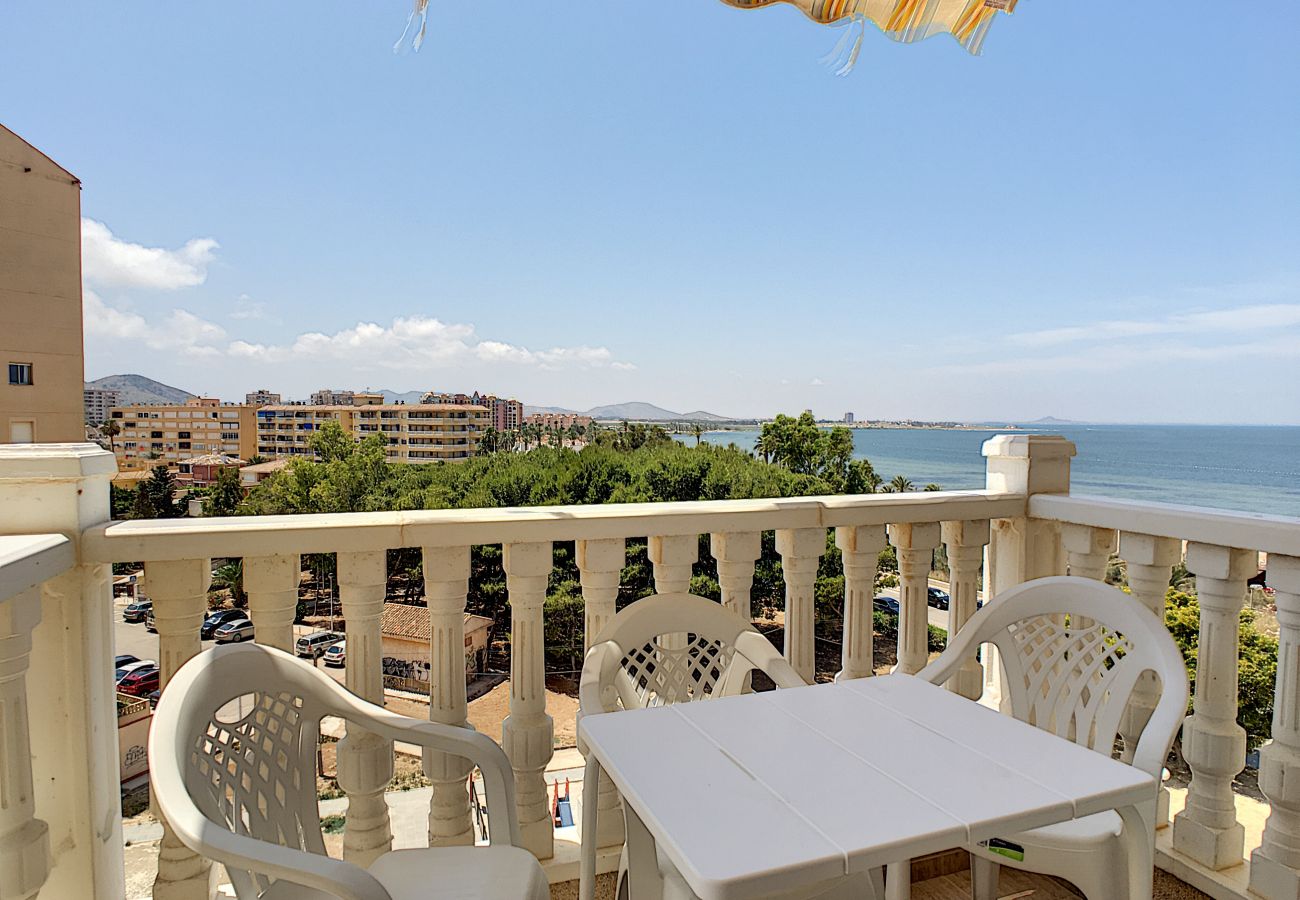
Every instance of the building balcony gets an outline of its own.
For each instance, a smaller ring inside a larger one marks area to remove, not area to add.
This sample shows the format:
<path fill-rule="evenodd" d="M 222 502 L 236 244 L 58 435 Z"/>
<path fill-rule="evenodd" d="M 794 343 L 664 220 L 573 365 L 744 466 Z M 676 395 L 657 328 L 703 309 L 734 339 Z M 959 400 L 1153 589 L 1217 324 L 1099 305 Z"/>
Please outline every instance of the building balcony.
<path fill-rule="evenodd" d="M 1191 786 L 1165 789 L 1157 824 L 1157 874 L 1221 898 L 1295 898 L 1300 885 L 1300 728 L 1300 685 L 1293 672 L 1300 645 L 1300 519 L 1070 494 L 1071 444 L 1057 437 L 1014 435 L 988 441 L 986 490 L 725 501 L 110 522 L 109 483 L 117 468 L 112 455 L 89 444 L 0 446 L 0 499 L 6 536 L 0 537 L 0 707 L 6 711 L 0 731 L 0 897 L 117 900 L 147 895 L 150 889 L 127 891 L 119 789 L 118 704 L 111 675 L 114 627 L 111 564 L 142 562 L 146 595 L 154 602 L 163 684 L 197 651 L 214 559 L 241 558 L 256 641 L 290 651 L 303 554 L 334 554 L 347 639 L 346 686 L 365 698 L 384 703 L 380 612 L 385 598 L 388 550 L 421 547 L 433 646 L 460 646 L 473 545 L 503 545 L 511 618 L 510 679 L 538 683 L 544 678 L 543 609 L 555 542 L 576 542 L 588 640 L 614 615 L 628 539 L 646 539 L 658 591 L 685 592 L 706 535 L 725 606 L 747 617 L 761 536 L 774 531 L 786 576 L 781 645 L 788 660 L 805 678 L 814 674 L 816 629 L 813 583 L 829 536 L 840 550 L 846 587 L 839 678 L 865 677 L 874 671 L 871 607 L 879 552 L 892 543 L 899 562 L 899 601 L 905 621 L 926 621 L 931 555 L 945 548 L 952 596 L 994 596 L 1026 580 L 1063 572 L 1101 580 L 1115 552 L 1125 561 L 1133 602 L 1162 612 L 1172 569 L 1182 562 L 1195 574 L 1201 606 L 1198 666 L 1232 674 L 1238 652 L 1236 621 L 1263 552 L 1281 626 L 1273 741 L 1263 748 L 1257 800 L 1232 791 L 1232 780 L 1246 765 L 1245 743 L 1236 736 L 1237 689 L 1233 678 L 1198 679 L 1192 709 L 1200 731 L 1229 737 L 1184 749 Z M 339 745 L 350 816 L 338 853 L 363 863 L 393 845 L 471 843 L 476 835 L 462 772 L 430 766 L 433 786 L 384 800 L 395 747 L 380 740 Z M 578 833 L 554 826 L 546 797 L 557 770 L 581 767 L 576 751 L 553 748 L 551 716 L 522 690 L 510 696 L 512 762 L 523 842 L 544 863 L 553 885 L 576 878 Z M 152 895 L 170 900 L 208 900 L 221 875 L 179 843 L 162 822 Z M 432 660 L 428 717 L 440 722 L 467 722 L 464 658 Z M 970 699 L 996 706 L 998 672 L 973 668 L 957 686 Z M 601 872 L 617 867 L 622 831 L 597 834 Z M 898 668 L 913 673 L 927 661 L 899 627 Z M 1015 874 L 1040 898 L 1072 896 L 1056 882 Z M 940 878 L 961 879 L 935 866 L 913 896 L 942 897 Z"/>

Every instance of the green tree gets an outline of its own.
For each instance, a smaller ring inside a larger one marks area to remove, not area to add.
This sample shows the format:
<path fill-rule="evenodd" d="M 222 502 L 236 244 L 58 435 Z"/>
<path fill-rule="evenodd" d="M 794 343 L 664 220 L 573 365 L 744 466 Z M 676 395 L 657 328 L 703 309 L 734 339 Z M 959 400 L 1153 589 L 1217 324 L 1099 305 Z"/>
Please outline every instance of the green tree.
<path fill-rule="evenodd" d="M 925 485 L 922 490 L 926 492 L 939 492 L 943 490 L 942 486 L 937 483 L 930 482 Z"/>
<path fill-rule="evenodd" d="M 897 475 L 893 477 L 885 488 L 886 492 L 895 492 L 900 493 L 914 491 L 914 483 L 904 475 Z"/>
<path fill-rule="evenodd" d="M 212 588 L 218 590 L 229 590 L 235 607 L 242 608 L 247 605 L 247 595 L 244 589 L 243 559 L 227 561 L 212 571 Z"/>
<path fill-rule="evenodd" d="M 109 439 L 111 451 L 115 452 L 115 437 L 121 433 L 121 427 L 119 421 L 110 417 L 100 425 L 100 432 Z"/>
<path fill-rule="evenodd" d="M 348 459 L 355 451 L 356 443 L 342 428 L 338 422 L 332 420 L 325 423 L 309 438 L 308 445 L 323 464 L 328 464 L 335 461 Z"/>
<path fill-rule="evenodd" d="M 177 518 L 184 514 L 184 505 L 175 499 L 176 487 L 175 478 L 164 464 L 153 468 L 149 478 L 139 483 L 132 509 L 132 518 L 143 519 Z"/>
<path fill-rule="evenodd" d="M 231 516 L 235 514 L 239 505 L 243 498 L 243 492 L 237 470 L 233 468 L 224 468 L 219 470 L 216 482 L 212 486 L 205 502 L 205 514 L 209 516 Z"/>
<path fill-rule="evenodd" d="M 701 443 L 704 429 L 698 422 L 691 425 L 690 430 L 695 439 L 695 446 L 699 447 Z"/>

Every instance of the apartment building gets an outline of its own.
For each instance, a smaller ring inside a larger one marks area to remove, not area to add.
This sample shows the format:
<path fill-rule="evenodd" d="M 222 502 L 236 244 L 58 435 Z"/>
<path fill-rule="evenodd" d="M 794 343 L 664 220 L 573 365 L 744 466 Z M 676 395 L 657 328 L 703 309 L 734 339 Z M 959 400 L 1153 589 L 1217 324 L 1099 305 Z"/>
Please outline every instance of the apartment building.
<path fill-rule="evenodd" d="M 545 428 L 567 429 L 573 426 L 589 427 L 593 421 L 591 416 L 571 413 L 536 413 L 526 417 L 525 423 Z"/>
<path fill-rule="evenodd" d="M 83 388 L 84 419 L 88 424 L 99 425 L 108 417 L 111 410 L 119 404 L 120 393 L 118 390 L 95 388 Z"/>
<path fill-rule="evenodd" d="M 474 405 L 487 407 L 489 414 L 489 424 L 498 431 L 518 430 L 524 422 L 523 404 L 520 400 L 500 398 L 495 395 L 476 392 L 472 394 L 436 392 L 429 391 L 422 395 L 420 403 L 434 405 Z"/>
<path fill-rule="evenodd" d="M 260 389 L 246 394 L 245 401 L 247 405 L 257 406 L 270 405 L 278 405 L 282 403 L 281 394 L 264 389 Z"/>
<path fill-rule="evenodd" d="M 379 392 L 323 389 L 315 392 L 311 395 L 309 406 L 356 406 L 379 405 L 384 403 L 383 394 Z"/>
<path fill-rule="evenodd" d="M 116 407 L 110 410 L 109 417 L 119 421 L 120 434 L 115 438 L 115 450 L 120 470 L 148 468 L 163 463 L 176 468 L 182 460 L 205 454 L 225 454 L 247 460 L 257 452 L 257 434 L 256 407 L 242 404 L 224 404 L 216 398 L 192 398 L 183 404 L 140 405 Z"/>
<path fill-rule="evenodd" d="M 14 133 L 0 125 L 0 309 L 5 327 L 0 330 L 0 363 L 6 363 L 7 378 L 0 382 L 0 443 L 84 442 L 81 263 L 80 180 Z"/>
<path fill-rule="evenodd" d="M 463 460 L 475 455 L 482 432 L 490 423 L 490 413 L 486 407 L 470 405 L 429 404 L 399 404 L 268 405 L 256 410 L 257 454 L 274 458 L 315 458 L 310 446 L 310 438 L 329 421 L 337 422 L 344 431 L 358 440 L 372 433 L 383 433 L 387 438 L 387 460 L 396 463 L 419 463 Z"/>

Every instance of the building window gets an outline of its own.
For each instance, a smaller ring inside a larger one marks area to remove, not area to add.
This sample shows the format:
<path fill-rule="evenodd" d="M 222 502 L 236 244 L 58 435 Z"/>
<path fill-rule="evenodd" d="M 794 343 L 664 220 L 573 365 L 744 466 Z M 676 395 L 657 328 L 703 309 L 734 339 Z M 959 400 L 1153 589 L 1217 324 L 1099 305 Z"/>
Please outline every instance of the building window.
<path fill-rule="evenodd" d="M 15 385 L 28 386 L 33 384 L 32 363 L 10 363 L 8 367 L 10 385 Z"/>

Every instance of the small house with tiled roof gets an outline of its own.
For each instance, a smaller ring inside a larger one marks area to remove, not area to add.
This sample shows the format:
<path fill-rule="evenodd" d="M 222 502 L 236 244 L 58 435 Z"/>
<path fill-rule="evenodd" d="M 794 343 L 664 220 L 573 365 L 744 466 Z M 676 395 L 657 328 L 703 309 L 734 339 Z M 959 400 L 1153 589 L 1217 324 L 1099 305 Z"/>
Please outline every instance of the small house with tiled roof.
<path fill-rule="evenodd" d="M 431 662 L 432 632 L 427 606 L 385 602 L 380 622 L 385 670 L 405 668 L 404 664 L 413 668 L 427 670 Z M 464 618 L 464 649 L 467 680 L 485 669 L 490 628 L 493 620 L 487 617 L 465 613 Z"/>

